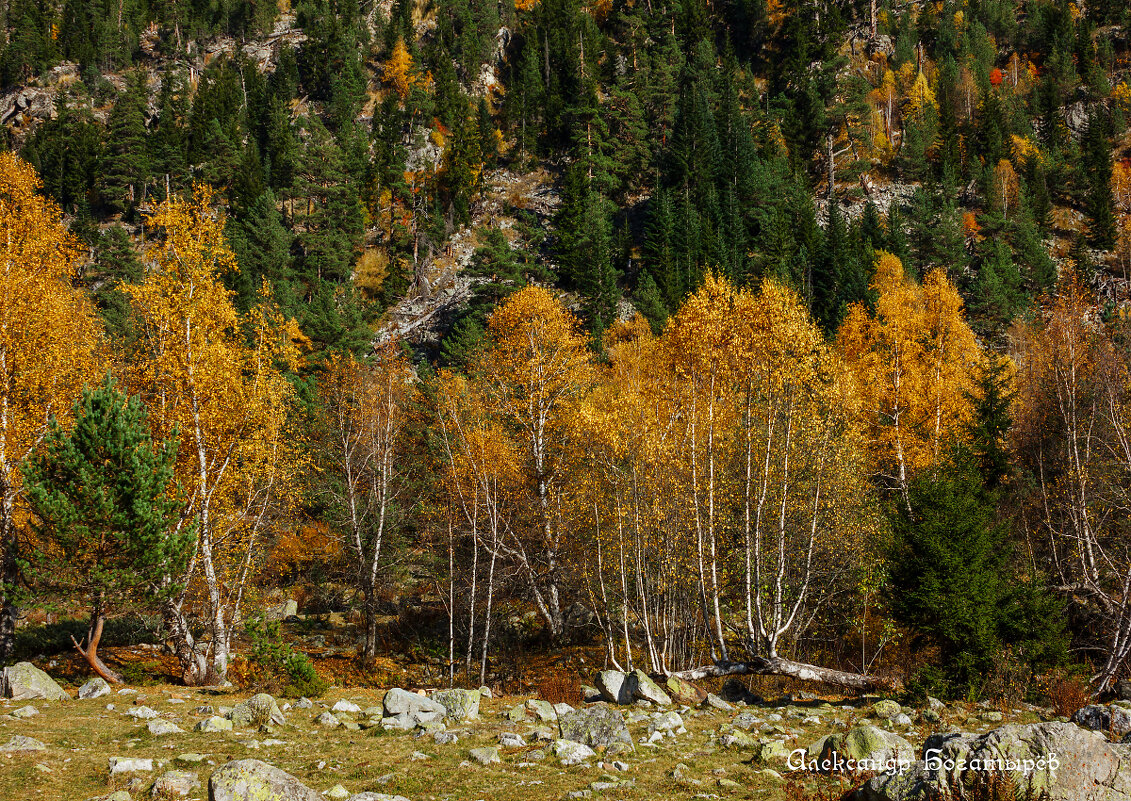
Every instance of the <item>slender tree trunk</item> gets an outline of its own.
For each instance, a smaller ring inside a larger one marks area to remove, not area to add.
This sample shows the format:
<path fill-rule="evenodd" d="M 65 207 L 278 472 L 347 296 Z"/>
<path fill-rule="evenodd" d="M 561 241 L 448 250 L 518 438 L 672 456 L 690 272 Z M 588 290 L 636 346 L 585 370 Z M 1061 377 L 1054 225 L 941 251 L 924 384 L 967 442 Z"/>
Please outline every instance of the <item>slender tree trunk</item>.
<path fill-rule="evenodd" d="M 4 594 L 0 602 L 0 662 L 6 661 L 13 652 L 15 645 L 16 622 L 20 611 L 12 601 L 8 594 Z M 14 585 L 18 579 L 18 568 L 15 558 L 15 548 L 14 539 L 9 532 L 4 532 L 0 537 L 0 584 Z"/>

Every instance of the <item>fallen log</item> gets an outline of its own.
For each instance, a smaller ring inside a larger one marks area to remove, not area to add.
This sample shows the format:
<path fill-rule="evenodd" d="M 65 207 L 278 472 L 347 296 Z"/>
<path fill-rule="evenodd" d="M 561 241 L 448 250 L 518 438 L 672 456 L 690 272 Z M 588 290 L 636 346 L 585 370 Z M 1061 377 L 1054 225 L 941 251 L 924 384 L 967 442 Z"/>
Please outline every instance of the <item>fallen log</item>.
<path fill-rule="evenodd" d="M 839 671 L 794 661 L 778 656 L 768 657 L 753 657 L 744 662 L 720 661 L 714 664 L 688 670 L 672 672 L 671 676 L 689 681 L 699 680 L 704 678 L 737 675 L 779 675 L 805 681 L 813 681 L 848 688 L 859 691 L 873 691 L 894 692 L 902 689 L 901 683 L 896 679 Z"/>

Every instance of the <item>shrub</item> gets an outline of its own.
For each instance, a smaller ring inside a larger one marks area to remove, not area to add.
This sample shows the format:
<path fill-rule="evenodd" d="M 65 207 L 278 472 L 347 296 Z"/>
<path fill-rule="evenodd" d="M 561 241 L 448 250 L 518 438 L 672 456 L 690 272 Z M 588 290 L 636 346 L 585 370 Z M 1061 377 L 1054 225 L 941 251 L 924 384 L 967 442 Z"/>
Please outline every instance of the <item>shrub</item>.
<path fill-rule="evenodd" d="M 280 624 L 257 617 L 246 622 L 245 630 L 250 642 L 250 650 L 244 683 L 259 689 L 269 689 L 281 695 L 293 697 L 303 696 L 316 697 L 324 693 L 329 685 L 318 674 L 311 659 L 304 653 L 294 650 L 290 644 L 283 641 L 280 635 Z"/>

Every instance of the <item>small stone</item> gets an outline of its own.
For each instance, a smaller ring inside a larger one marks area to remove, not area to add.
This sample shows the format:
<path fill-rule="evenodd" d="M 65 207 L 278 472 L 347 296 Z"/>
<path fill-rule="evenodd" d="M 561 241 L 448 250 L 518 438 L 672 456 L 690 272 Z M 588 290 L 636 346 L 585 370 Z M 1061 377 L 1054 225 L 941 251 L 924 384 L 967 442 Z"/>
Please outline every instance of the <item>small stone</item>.
<path fill-rule="evenodd" d="M 493 695 L 491 689 L 484 685 L 479 688 L 479 692 L 482 698 L 487 699 L 492 699 Z"/>
<path fill-rule="evenodd" d="M 294 704 L 294 708 L 299 709 L 309 709 L 313 707 L 313 702 L 309 699 L 305 697 L 300 697 L 300 699 Z"/>
<path fill-rule="evenodd" d="M 485 767 L 494 764 L 499 764 L 501 761 L 497 747 L 489 747 L 473 748 L 468 753 L 469 757 Z"/>
<path fill-rule="evenodd" d="M 155 719 L 147 722 L 147 728 L 150 733 L 155 736 L 160 736 L 174 734 L 181 734 L 185 731 L 175 724 L 165 720 Z"/>
<path fill-rule="evenodd" d="M 34 707 L 29 705 L 19 708 L 11 713 L 12 717 L 23 719 L 31 718 L 39 714 L 39 711 Z"/>
<path fill-rule="evenodd" d="M 986 722 L 999 723 L 1003 721 L 1003 716 L 1001 712 L 996 710 L 994 711 L 989 711 L 985 712 L 980 715 L 981 720 Z"/>
<path fill-rule="evenodd" d="M 341 726 L 341 722 L 333 713 L 326 711 L 322 711 L 313 721 L 314 725 L 330 728 L 335 728 Z"/>
<path fill-rule="evenodd" d="M 891 720 L 901 713 L 901 708 L 899 704 L 892 700 L 884 699 L 873 704 L 872 709 L 873 714 L 878 718 L 882 720 Z"/>
<path fill-rule="evenodd" d="M 348 798 L 352 795 L 349 791 L 340 784 L 337 784 L 322 794 L 335 801 L 341 801 Z"/>
<path fill-rule="evenodd" d="M 361 713 L 362 711 L 361 707 L 354 703 L 348 700 L 342 699 L 335 703 L 331 709 L 331 712 L 336 713 L 349 713 L 354 714 Z"/>
<path fill-rule="evenodd" d="M 905 727 L 912 725 L 912 719 L 906 714 L 901 712 L 901 713 L 895 716 L 892 720 L 893 725 Z"/>
<path fill-rule="evenodd" d="M 508 732 L 504 732 L 499 735 L 499 742 L 502 747 L 507 748 L 524 748 L 527 744 L 524 738 L 516 733 Z"/>
<path fill-rule="evenodd" d="M 108 761 L 108 770 L 111 777 L 124 774 L 138 772 L 152 772 L 154 768 L 152 759 L 145 759 L 118 757 L 110 757 Z"/>
<path fill-rule="evenodd" d="M 110 685 L 102 677 L 95 677 L 83 684 L 79 689 L 77 695 L 78 699 L 90 699 L 102 697 L 111 693 Z"/>
<path fill-rule="evenodd" d="M 147 706 L 137 706 L 130 709 L 126 712 L 126 716 L 141 720 L 147 720 L 155 718 L 158 716 L 157 711 Z"/>
<path fill-rule="evenodd" d="M 410 757 L 411 761 L 421 761 L 431 759 L 430 755 L 420 751 L 414 751 Z"/>
<path fill-rule="evenodd" d="M 202 763 L 206 758 L 201 754 L 193 752 L 177 755 L 174 761 L 183 764 L 197 764 Z"/>
<path fill-rule="evenodd" d="M 448 745 L 458 743 L 458 736 L 453 732 L 444 730 L 440 730 L 433 733 L 433 738 L 436 744 L 441 745 Z"/>

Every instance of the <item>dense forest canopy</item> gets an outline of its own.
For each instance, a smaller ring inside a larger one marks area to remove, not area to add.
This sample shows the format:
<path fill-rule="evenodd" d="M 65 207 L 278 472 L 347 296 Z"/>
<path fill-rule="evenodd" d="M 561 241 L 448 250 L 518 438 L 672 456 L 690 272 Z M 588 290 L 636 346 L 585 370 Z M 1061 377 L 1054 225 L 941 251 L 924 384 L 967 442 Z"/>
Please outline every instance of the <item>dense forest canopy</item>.
<path fill-rule="evenodd" d="M 773 669 L 814 662 L 887 687 L 902 682 L 944 694 L 1003 694 L 1050 670 L 1081 670 L 1099 694 L 1131 670 L 1129 309 L 1131 282 L 1131 8 L 1117 0 L 967 0 L 963 2 L 568 0 L 193 3 L 11 0 L 0 15 L 0 225 L 7 234 L 0 285 L 0 537 L 4 552 L 0 659 L 12 648 L 16 608 L 58 608 L 92 617 L 84 652 L 94 670 L 114 676 L 96 653 L 105 617 L 141 607 L 160 614 L 188 684 L 225 678 L 251 602 L 269 584 L 350 584 L 365 622 L 361 656 L 377 656 L 382 603 L 401 595 L 436 613 L 450 679 L 485 682 L 496 652 L 514 638 L 599 639 L 609 664 L 668 674 L 707 665 Z M 149 477 L 110 485 L 94 499 L 74 483 L 100 457 Z M 138 535 L 164 558 L 125 580 Z M 116 445 L 99 457 L 94 430 Z"/>

